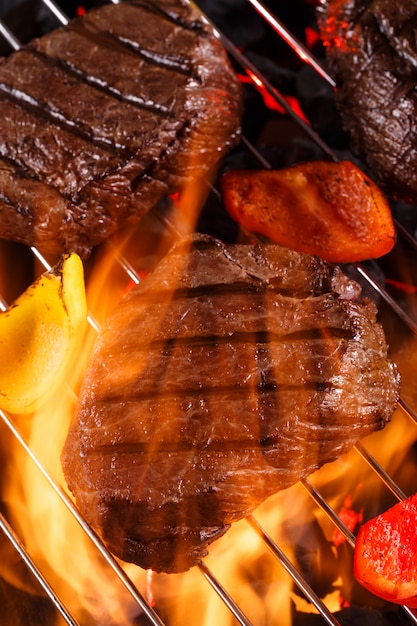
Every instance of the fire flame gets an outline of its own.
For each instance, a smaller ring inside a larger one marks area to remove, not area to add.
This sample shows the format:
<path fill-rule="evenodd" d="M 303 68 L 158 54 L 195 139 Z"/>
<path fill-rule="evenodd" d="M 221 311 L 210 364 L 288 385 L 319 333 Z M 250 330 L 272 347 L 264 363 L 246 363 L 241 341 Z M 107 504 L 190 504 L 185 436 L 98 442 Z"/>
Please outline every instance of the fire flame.
<path fill-rule="evenodd" d="M 4 498 L 10 520 L 39 568 L 80 623 L 129 626 L 143 611 L 74 517 L 63 500 L 19 443 L 12 436 L 8 449 Z M 149 216 L 135 234 L 133 255 L 131 238 L 121 236 L 119 243 L 104 248 L 86 268 L 88 301 L 92 322 L 83 343 L 83 348 L 72 368 L 73 376 L 64 389 L 30 420 L 17 419 L 16 426 L 38 461 L 55 483 L 66 492 L 60 464 L 60 454 L 74 407 L 78 387 L 100 324 L 132 285 L 132 278 L 113 259 L 120 256 L 134 259 L 134 282 L 149 271 L 170 246 L 178 231 L 189 232 L 196 223 L 192 189 L 173 200 L 172 232 L 160 227 L 157 218 Z M 349 605 L 352 585 L 351 565 L 352 551 L 340 535 L 335 535 L 333 524 L 299 484 L 269 499 L 256 512 L 255 517 L 285 555 L 319 591 L 325 605 L 333 612 Z M 253 624 L 279 623 L 285 626 L 292 624 L 294 611 L 317 612 L 317 608 L 299 592 L 285 569 L 250 522 L 244 519 L 232 526 L 231 530 L 211 547 L 205 565 Z M 191 616 L 198 616 L 198 623 L 204 626 L 234 624 L 235 619 L 219 595 L 212 590 L 203 567 L 178 575 L 153 574 L 130 564 L 120 563 L 123 570 L 155 611 L 170 623 L 188 623 Z M 366 502 L 376 502 L 386 491 L 355 449 L 349 454 L 322 468 L 311 477 L 314 487 L 323 492 L 328 502 L 352 530 L 362 519 Z M 417 436 L 407 415 L 400 408 L 388 428 L 367 438 L 366 447 L 391 474 L 403 476 L 402 464 L 410 471 L 408 454 Z M 0 565 L 1 576 L 15 586 L 22 585 L 22 578 L 16 575 L 16 560 L 11 551 Z M 31 584 L 25 583 L 24 590 L 34 594 L 40 591 Z"/>

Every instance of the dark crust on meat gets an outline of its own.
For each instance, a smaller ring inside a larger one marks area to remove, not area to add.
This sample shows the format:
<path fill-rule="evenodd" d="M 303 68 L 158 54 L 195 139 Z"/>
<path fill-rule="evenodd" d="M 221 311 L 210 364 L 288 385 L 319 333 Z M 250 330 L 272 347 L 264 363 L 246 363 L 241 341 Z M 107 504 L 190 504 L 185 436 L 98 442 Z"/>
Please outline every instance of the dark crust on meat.
<path fill-rule="evenodd" d="M 335 96 L 344 126 L 350 137 L 352 150 L 367 164 L 375 180 L 390 194 L 415 202 L 417 198 L 417 125 L 417 96 L 416 83 L 417 53 L 415 45 L 417 24 L 415 4 L 406 0 L 329 0 L 320 9 L 319 22 L 330 68 L 337 81 Z"/>
<path fill-rule="evenodd" d="M 166 195 L 181 189 L 188 179 L 208 175 L 220 159 L 238 140 L 242 102 L 240 86 L 220 43 L 192 7 L 181 0 L 159 0 L 159 5 L 143 0 L 102 6 L 33 42 L 0 62 L 0 236 L 38 247 L 41 251 L 56 253 L 74 251 L 84 256 L 119 228 L 139 221 L 147 211 Z"/>
<path fill-rule="evenodd" d="M 113 552 L 121 558 L 158 571 L 183 571 L 202 560 L 211 541 L 222 535 L 230 524 L 251 512 L 268 496 L 289 486 L 350 449 L 359 439 L 384 426 L 390 419 L 397 400 L 398 378 L 394 366 L 389 362 L 382 327 L 376 323 L 376 307 L 368 301 L 357 302 L 358 287 L 337 268 L 318 259 L 273 245 L 226 245 L 207 236 L 198 235 L 181 240 L 142 283 L 125 297 L 101 332 L 81 389 L 79 405 L 62 453 L 63 472 L 81 510 Z"/>

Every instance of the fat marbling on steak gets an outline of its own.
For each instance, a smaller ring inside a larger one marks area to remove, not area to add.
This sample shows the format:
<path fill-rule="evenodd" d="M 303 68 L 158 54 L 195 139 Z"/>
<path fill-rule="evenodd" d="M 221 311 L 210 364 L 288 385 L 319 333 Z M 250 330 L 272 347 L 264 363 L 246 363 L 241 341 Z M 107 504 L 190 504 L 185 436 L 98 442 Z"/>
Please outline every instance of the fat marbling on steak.
<path fill-rule="evenodd" d="M 238 139 L 242 103 L 240 85 L 221 44 L 194 8 L 184 0 L 133 0 L 97 8 L 29 44 L 0 62 L 0 237 L 36 246 L 42 251 L 56 253 L 75 251 L 84 256 L 120 227 L 135 223 L 159 200 L 171 192 L 180 190 L 188 179 L 206 175 Z"/>
<path fill-rule="evenodd" d="M 345 130 L 349 133 L 352 151 L 369 167 L 373 177 L 391 195 L 416 203 L 417 199 L 417 73 L 417 53 L 416 42 L 417 34 L 416 3 L 409 0 L 325 0 L 320 6 L 318 15 L 320 28 L 330 69 L 336 80 L 335 98 Z"/>
<path fill-rule="evenodd" d="M 336 267 L 276 245 L 225 244 L 208 236 L 194 235 L 180 240 L 147 278 L 123 299 L 101 330 L 82 384 L 79 401 L 61 456 L 65 478 L 83 515 L 102 537 L 111 551 L 122 559 L 159 571 L 173 572 L 186 570 L 204 558 L 208 545 L 226 532 L 230 524 L 254 510 L 266 497 L 289 486 L 350 449 L 361 438 L 386 425 L 396 406 L 399 382 L 395 367 L 388 359 L 383 329 L 376 321 L 376 308 L 369 300 L 356 301 L 360 288 Z"/>

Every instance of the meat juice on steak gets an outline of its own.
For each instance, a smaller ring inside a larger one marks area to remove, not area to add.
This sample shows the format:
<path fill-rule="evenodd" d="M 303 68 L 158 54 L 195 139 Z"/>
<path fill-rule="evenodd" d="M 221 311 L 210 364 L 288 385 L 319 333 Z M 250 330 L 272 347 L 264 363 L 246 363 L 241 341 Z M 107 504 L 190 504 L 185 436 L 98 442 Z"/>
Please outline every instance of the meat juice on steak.
<path fill-rule="evenodd" d="M 119 228 L 137 222 L 158 200 L 182 187 L 189 178 L 199 178 L 211 171 L 220 158 L 238 141 L 242 101 L 240 85 L 223 48 L 196 10 L 182 0 L 159 0 L 157 4 L 142 0 L 97 8 L 29 44 L 0 62 L 0 237 L 36 246 L 43 252 L 57 253 L 74 251 L 84 256 Z"/>
<path fill-rule="evenodd" d="M 383 329 L 376 321 L 376 306 L 368 300 L 357 301 L 359 287 L 338 268 L 319 259 L 270 244 L 225 244 L 207 235 L 193 235 L 179 241 L 146 279 L 124 298 L 102 328 L 82 384 L 78 405 L 61 455 L 66 481 L 87 521 L 97 530 L 111 551 L 120 558 L 157 571 L 178 572 L 197 564 L 207 553 L 207 546 L 226 532 L 231 524 L 253 511 L 265 498 L 289 486 L 350 449 L 358 440 L 388 423 L 396 405 L 399 381 L 395 366 L 389 362 Z"/>
<path fill-rule="evenodd" d="M 326 0 L 318 11 L 319 23 L 329 65 L 336 80 L 335 99 L 345 129 L 349 134 L 352 151 L 366 163 L 375 179 L 387 192 L 404 200 L 417 203 L 417 128 L 415 122 L 417 115 L 416 73 L 417 63 L 417 52 L 415 44 L 417 34 L 416 5 L 408 0 Z"/>

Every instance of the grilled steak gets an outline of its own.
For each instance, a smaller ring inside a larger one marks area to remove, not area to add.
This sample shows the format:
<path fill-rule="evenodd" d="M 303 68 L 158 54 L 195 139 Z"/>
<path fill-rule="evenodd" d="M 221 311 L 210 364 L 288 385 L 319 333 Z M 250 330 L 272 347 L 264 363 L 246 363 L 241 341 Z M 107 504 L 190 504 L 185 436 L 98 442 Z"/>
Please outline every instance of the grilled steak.
<path fill-rule="evenodd" d="M 319 21 L 330 67 L 337 81 L 335 96 L 344 126 L 350 136 L 352 150 L 368 165 L 375 179 L 390 193 L 406 200 L 417 202 L 417 128 L 415 122 L 417 115 L 417 99 L 416 84 L 417 52 L 415 44 L 417 33 L 416 4 L 407 0 L 328 0 L 320 8 Z"/>
<path fill-rule="evenodd" d="M 388 423 L 397 402 L 398 379 L 395 367 L 389 362 L 382 327 L 375 321 L 376 307 L 367 300 L 357 303 L 358 285 L 344 276 L 339 268 L 275 245 L 224 244 L 208 236 L 193 235 L 178 242 L 150 275 L 121 301 L 101 332 L 84 379 L 77 408 L 61 455 L 65 477 L 83 515 L 103 538 L 110 549 L 121 558 L 158 571 L 183 571 L 200 561 L 210 543 L 225 533 L 230 524 L 254 510 L 268 496 L 289 486 L 345 452 L 361 438 Z"/>
<path fill-rule="evenodd" d="M 36 246 L 46 252 L 75 251 L 84 256 L 121 226 L 137 222 L 162 197 L 181 188 L 190 177 L 200 177 L 211 171 L 221 156 L 238 140 L 241 109 L 241 89 L 223 48 L 196 11 L 185 0 L 136 0 L 101 7 L 38 39 L 11 55 L 0 64 L 0 237 Z"/>

